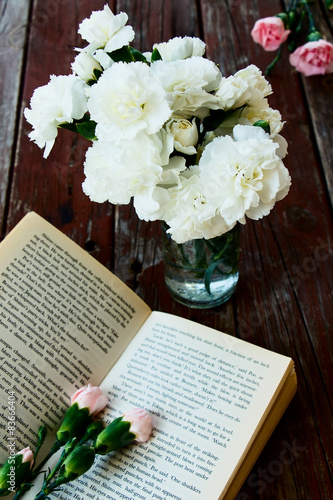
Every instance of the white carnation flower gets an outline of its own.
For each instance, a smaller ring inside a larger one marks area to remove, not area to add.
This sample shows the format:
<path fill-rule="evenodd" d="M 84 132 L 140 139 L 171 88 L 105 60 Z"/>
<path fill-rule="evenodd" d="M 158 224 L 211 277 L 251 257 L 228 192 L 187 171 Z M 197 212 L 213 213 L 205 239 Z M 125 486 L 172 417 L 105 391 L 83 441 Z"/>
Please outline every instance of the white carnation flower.
<path fill-rule="evenodd" d="M 139 132 L 144 130 L 149 134 L 155 134 L 170 117 L 171 113 L 169 106 L 166 100 L 166 95 L 159 80 L 152 75 L 149 68 L 145 63 L 139 62 L 127 63 L 120 62 L 114 64 L 104 72 L 98 81 L 91 89 L 88 108 L 93 120 L 97 122 L 96 134 L 99 139 L 106 140 L 119 140 L 123 138 L 131 139 Z"/>
<path fill-rule="evenodd" d="M 241 78 L 247 83 L 248 87 L 248 94 L 246 102 L 250 105 L 253 101 L 257 101 L 266 97 L 272 93 L 272 88 L 270 84 L 262 74 L 261 70 L 255 65 L 251 64 L 235 73 L 235 78 Z"/>
<path fill-rule="evenodd" d="M 205 51 L 205 43 L 198 38 L 192 37 L 176 37 L 166 42 L 153 45 L 153 49 L 157 49 L 161 56 L 162 60 L 170 62 L 170 61 L 181 60 L 189 58 L 195 56 L 203 56 Z"/>
<path fill-rule="evenodd" d="M 247 82 L 241 78 L 236 78 L 232 75 L 227 78 L 223 77 L 219 88 L 216 93 L 216 97 L 220 98 L 221 109 L 227 110 L 229 109 L 236 108 L 244 104 L 244 97 L 246 94 L 248 87 Z"/>
<path fill-rule="evenodd" d="M 210 93 L 218 88 L 221 78 L 221 74 L 217 66 L 213 62 L 198 56 L 187 59 L 168 62 L 159 60 L 151 64 L 151 68 L 152 72 L 160 81 L 168 95 L 168 100 L 173 111 L 187 118 L 194 116 L 201 118 L 205 117 L 208 113 L 210 109 L 218 109 L 219 105 L 218 99 Z"/>
<path fill-rule="evenodd" d="M 172 150 L 172 143 L 164 132 L 150 136 L 142 132 L 129 142 L 125 139 L 118 143 L 105 141 L 95 141 L 87 151 L 84 167 L 84 171 L 86 178 L 83 184 L 83 190 L 92 200 L 101 203 L 107 200 L 114 204 L 127 204 L 130 200 L 140 189 L 154 187 L 163 179 L 163 163 L 167 161 Z"/>
<path fill-rule="evenodd" d="M 287 193 L 291 183 L 289 174 L 276 152 L 278 144 L 272 141 L 269 136 L 259 127 L 237 125 L 234 129 L 234 139 L 229 136 L 216 138 L 207 146 L 202 155 L 199 163 L 200 179 L 203 185 L 203 191 L 209 204 L 216 208 L 227 224 L 231 225 L 238 221 L 245 224 L 245 216 L 256 220 L 268 214 L 278 200 L 282 199 Z"/>
<path fill-rule="evenodd" d="M 230 230 L 233 226 L 228 226 L 223 218 L 217 212 L 204 193 L 202 182 L 198 175 L 197 167 L 193 167 L 180 176 L 180 181 L 177 187 L 169 189 L 169 193 L 170 199 L 168 209 L 165 214 L 165 220 L 169 227 L 168 232 L 177 243 L 183 243 L 192 239 L 199 239 L 204 238 L 209 239 L 220 235 Z"/>
<path fill-rule="evenodd" d="M 220 99 L 220 107 L 225 110 L 240 107 L 246 104 L 251 104 L 261 100 L 273 92 L 269 83 L 262 74 L 262 73 L 254 64 L 247 67 L 226 78 L 222 78 L 220 86 L 215 95 Z"/>
<path fill-rule="evenodd" d="M 106 52 L 111 52 L 129 44 L 134 38 L 135 34 L 133 28 L 125 25 L 127 23 L 128 17 L 126 13 L 122 12 L 116 15 L 113 14 L 109 7 L 105 5 L 103 11 L 93 11 L 90 17 L 82 21 L 79 26 L 78 32 L 84 40 L 88 41 L 89 45 L 84 49 L 88 52 L 93 52 L 97 49 L 104 48 Z"/>
<path fill-rule="evenodd" d="M 47 158 L 52 148 L 58 133 L 57 129 L 59 125 L 73 122 L 73 119 L 81 119 L 87 110 L 87 103 L 85 93 L 85 85 L 79 77 L 72 75 L 61 75 L 59 76 L 51 75 L 49 83 L 47 85 L 37 88 L 34 92 L 30 102 L 31 109 L 25 108 L 24 115 L 28 122 L 33 126 L 33 130 L 29 135 L 30 139 L 32 140 L 41 148 L 45 147 L 43 157 Z"/>

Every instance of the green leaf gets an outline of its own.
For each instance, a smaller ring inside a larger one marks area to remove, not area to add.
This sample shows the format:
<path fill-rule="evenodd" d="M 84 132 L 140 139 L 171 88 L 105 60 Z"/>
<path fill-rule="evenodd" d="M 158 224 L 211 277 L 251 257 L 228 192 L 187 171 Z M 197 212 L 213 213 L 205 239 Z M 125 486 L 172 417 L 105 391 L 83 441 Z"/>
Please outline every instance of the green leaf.
<path fill-rule="evenodd" d="M 131 50 L 129 46 L 125 46 L 121 48 L 107 54 L 112 58 L 113 62 L 125 62 L 127 63 L 132 62 L 135 60 L 132 54 Z"/>
<path fill-rule="evenodd" d="M 145 56 L 139 51 L 138 50 L 131 47 L 130 46 L 130 50 L 133 57 L 135 61 L 140 61 L 148 63 L 146 62 L 148 62 Z"/>
<path fill-rule="evenodd" d="M 59 127 L 60 128 L 61 128 L 77 133 L 76 123 L 75 122 L 69 123 L 65 122 L 67 123 L 60 124 Z"/>
<path fill-rule="evenodd" d="M 158 50 L 155 48 L 152 53 L 151 57 L 151 61 L 153 62 L 159 60 L 163 59 L 162 58 Z"/>
<path fill-rule="evenodd" d="M 216 267 L 219 265 L 219 261 L 215 261 L 217 262 L 213 262 L 207 269 L 204 276 L 204 280 L 205 288 L 208 294 L 211 294 L 210 286 L 211 284 L 212 276 L 214 272 Z"/>
<path fill-rule="evenodd" d="M 270 134 L 270 126 L 268 121 L 264 120 L 259 120 L 253 124 L 253 126 L 257 126 L 263 128 L 263 129 L 266 133 Z"/>
<path fill-rule="evenodd" d="M 95 75 L 95 77 L 97 81 L 102 74 L 104 72 L 100 70 L 95 68 L 93 71 L 94 77 Z"/>
<path fill-rule="evenodd" d="M 95 140 L 96 138 L 95 132 L 96 126 L 96 122 L 89 120 L 90 121 L 80 122 L 76 123 L 76 127 L 78 132 L 85 138 L 89 140 Z"/>
<path fill-rule="evenodd" d="M 208 131 L 212 131 L 217 129 L 223 122 L 224 121 L 235 112 L 239 113 L 243 110 L 245 106 L 241 106 L 241 107 L 225 111 L 220 109 L 218 110 L 212 110 L 208 116 L 203 120 L 203 124 L 205 132 Z"/>
<path fill-rule="evenodd" d="M 79 120 L 75 120 L 71 123 L 64 123 L 59 125 L 59 128 L 63 128 L 71 131 L 76 133 L 80 133 L 83 137 L 89 140 L 95 140 L 96 138 L 95 134 L 96 122 L 90 120 L 90 116 L 87 112 L 83 117 L 83 118 Z"/>
<path fill-rule="evenodd" d="M 212 110 L 210 114 L 203 120 L 204 129 L 207 131 L 212 131 L 218 128 L 225 119 L 228 113 L 222 110 Z"/>

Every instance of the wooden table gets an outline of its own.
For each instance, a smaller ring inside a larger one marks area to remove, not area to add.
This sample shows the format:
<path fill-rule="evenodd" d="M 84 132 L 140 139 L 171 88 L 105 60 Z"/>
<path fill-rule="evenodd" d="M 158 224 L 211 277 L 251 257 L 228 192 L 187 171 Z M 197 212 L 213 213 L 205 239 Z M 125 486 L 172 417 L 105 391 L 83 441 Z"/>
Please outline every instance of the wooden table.
<path fill-rule="evenodd" d="M 183 316 L 292 357 L 295 361 L 299 384 L 298 392 L 254 467 L 239 496 L 239 500 L 258 498 L 265 499 L 312 500 L 333 498 L 332 473 L 333 448 L 332 429 L 332 360 L 333 292 L 332 251 L 333 118 L 332 109 L 333 75 L 304 78 L 290 67 L 286 50 L 270 79 L 274 92 L 270 99 L 271 106 L 280 110 L 286 122 L 283 133 L 289 144 L 289 154 L 285 162 L 291 173 L 293 184 L 289 195 L 265 218 L 242 228 L 240 282 L 235 296 L 220 308 L 202 311 L 187 308 L 171 300 L 164 285 L 159 223 L 140 222 L 131 206 L 114 207 L 109 204 L 94 204 L 82 193 L 81 184 L 84 178 L 82 168 L 87 143 L 75 135 L 62 130 L 49 158 L 44 161 L 41 150 L 26 137 L 30 129 L 22 113 L 36 87 L 47 84 L 50 74 L 68 74 L 74 54 L 72 48 L 81 44 L 77 29 L 79 22 L 93 11 L 103 9 L 104 0 L 2 0 L 0 7 L 1 118 L 0 137 L 0 221 L 2 238 L 29 211 L 34 210 L 64 232 L 116 274 L 153 308 Z M 108 3 L 114 12 L 125 11 L 136 33 L 135 44 L 140 50 L 149 50 L 154 42 L 165 41 L 174 36 L 200 36 L 207 44 L 207 57 L 218 63 L 226 76 L 252 62 L 263 70 L 273 57 L 251 41 L 250 31 L 257 18 L 277 14 L 278 2 L 271 0 L 137 0 L 113 0 Z M 319 1 L 312 7 L 318 27 L 332 42 L 333 13 L 322 15 L 324 1 Z M 289 463 L 282 460 L 287 450 L 291 453 Z"/>

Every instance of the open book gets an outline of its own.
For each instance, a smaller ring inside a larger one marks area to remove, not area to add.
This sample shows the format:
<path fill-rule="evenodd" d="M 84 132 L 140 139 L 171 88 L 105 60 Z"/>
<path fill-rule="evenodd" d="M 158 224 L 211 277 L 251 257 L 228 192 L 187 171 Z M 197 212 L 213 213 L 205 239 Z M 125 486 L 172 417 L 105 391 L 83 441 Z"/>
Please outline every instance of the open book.
<path fill-rule="evenodd" d="M 51 431 L 57 428 L 69 404 L 71 394 L 80 387 L 89 383 L 100 386 L 110 402 L 103 417 L 106 422 L 137 406 L 145 408 L 153 415 L 154 432 L 148 443 L 132 445 L 112 456 L 99 457 L 90 471 L 51 496 L 60 499 L 177 499 L 231 499 L 235 497 L 259 454 L 296 391 L 296 378 L 293 360 L 175 315 L 152 311 L 134 292 L 72 241 L 34 212 L 25 216 L 0 245 L 0 348 L 1 370 L 0 389 L 1 417 L 0 464 L 6 460 L 13 436 L 8 433 L 7 418 L 9 391 L 15 393 L 15 438 L 16 450 L 35 445 L 37 430 L 42 423 Z M 33 498 L 38 491 L 33 489 L 23 498 Z"/>

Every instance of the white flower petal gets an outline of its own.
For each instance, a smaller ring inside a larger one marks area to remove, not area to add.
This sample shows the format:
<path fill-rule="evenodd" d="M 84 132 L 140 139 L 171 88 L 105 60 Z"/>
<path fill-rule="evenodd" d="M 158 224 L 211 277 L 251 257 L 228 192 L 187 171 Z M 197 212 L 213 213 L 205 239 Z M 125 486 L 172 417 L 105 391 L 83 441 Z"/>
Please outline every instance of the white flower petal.
<path fill-rule="evenodd" d="M 155 62 L 150 66 L 153 73 L 160 81 L 168 95 L 168 99 L 171 109 L 176 113 L 180 113 L 184 117 L 191 117 L 196 116 L 202 118 L 207 115 L 210 109 L 217 109 L 219 105 L 218 97 L 210 93 L 218 88 L 221 78 L 221 74 L 218 68 L 213 62 L 199 56 L 195 56 L 184 60 L 179 60 L 168 62 L 160 60 Z"/>
<path fill-rule="evenodd" d="M 216 138 L 205 148 L 199 163 L 199 176 L 202 186 L 202 190 L 208 204 L 220 214 L 229 225 L 239 222 L 244 223 L 245 217 L 258 218 L 268 214 L 277 200 L 281 199 L 288 191 L 290 184 L 290 175 L 275 151 L 278 145 L 259 127 L 237 125 L 234 129 L 234 140 L 229 136 Z"/>
<path fill-rule="evenodd" d="M 108 41 L 105 46 L 104 50 L 107 52 L 112 52 L 121 48 L 124 46 L 126 46 L 134 39 L 135 33 L 132 27 L 130 26 L 124 26 L 119 29 Z"/>
<path fill-rule="evenodd" d="M 92 146 L 87 150 L 84 171 L 86 178 L 83 184 L 84 192 L 94 201 L 102 202 L 107 200 L 114 204 L 121 204 L 128 203 L 132 197 L 144 191 L 151 192 L 159 183 L 163 183 L 164 175 L 161 158 L 164 154 L 164 148 L 163 133 L 155 136 L 150 136 L 143 131 L 130 141 L 130 148 L 127 139 L 117 142 L 95 141 Z"/>
<path fill-rule="evenodd" d="M 116 15 L 113 14 L 109 7 L 105 5 L 103 11 L 93 11 L 90 18 L 84 19 L 79 26 L 78 32 L 84 40 L 88 41 L 89 45 L 85 50 L 91 52 L 107 46 L 109 51 L 118 49 L 132 41 L 134 37 L 134 31 L 129 25 L 124 32 L 123 29 L 128 19 L 127 13 L 122 12 Z"/>
<path fill-rule="evenodd" d="M 57 76 L 51 75 L 49 83 L 47 85 L 37 88 L 34 92 L 30 102 L 31 109 L 25 108 L 24 113 L 26 120 L 33 126 L 33 130 L 29 135 L 30 139 L 34 141 L 41 149 L 47 144 L 43 157 L 47 157 L 53 145 L 58 132 L 57 129 L 59 125 L 73 122 L 73 119 L 81 119 L 87 110 L 87 102 L 85 92 L 85 85 L 79 77 L 72 75 L 67 76 L 63 75 Z"/>
<path fill-rule="evenodd" d="M 157 133 L 170 116 L 171 112 L 166 99 L 166 95 L 159 80 L 152 75 L 148 66 L 141 62 L 125 63 L 121 62 L 114 64 L 104 72 L 98 81 L 91 89 L 88 106 L 92 119 L 97 122 L 96 133 L 98 138 L 104 140 L 108 137 L 114 140 L 120 140 L 125 137 L 130 139 L 143 130 L 150 134 Z"/>
<path fill-rule="evenodd" d="M 161 56 L 162 60 L 170 62 L 170 61 L 181 60 L 189 58 L 195 56 L 203 56 L 205 51 L 205 43 L 198 38 L 186 37 L 176 37 L 166 42 L 161 43 L 157 44 L 154 44 L 153 49 L 157 49 Z"/>

